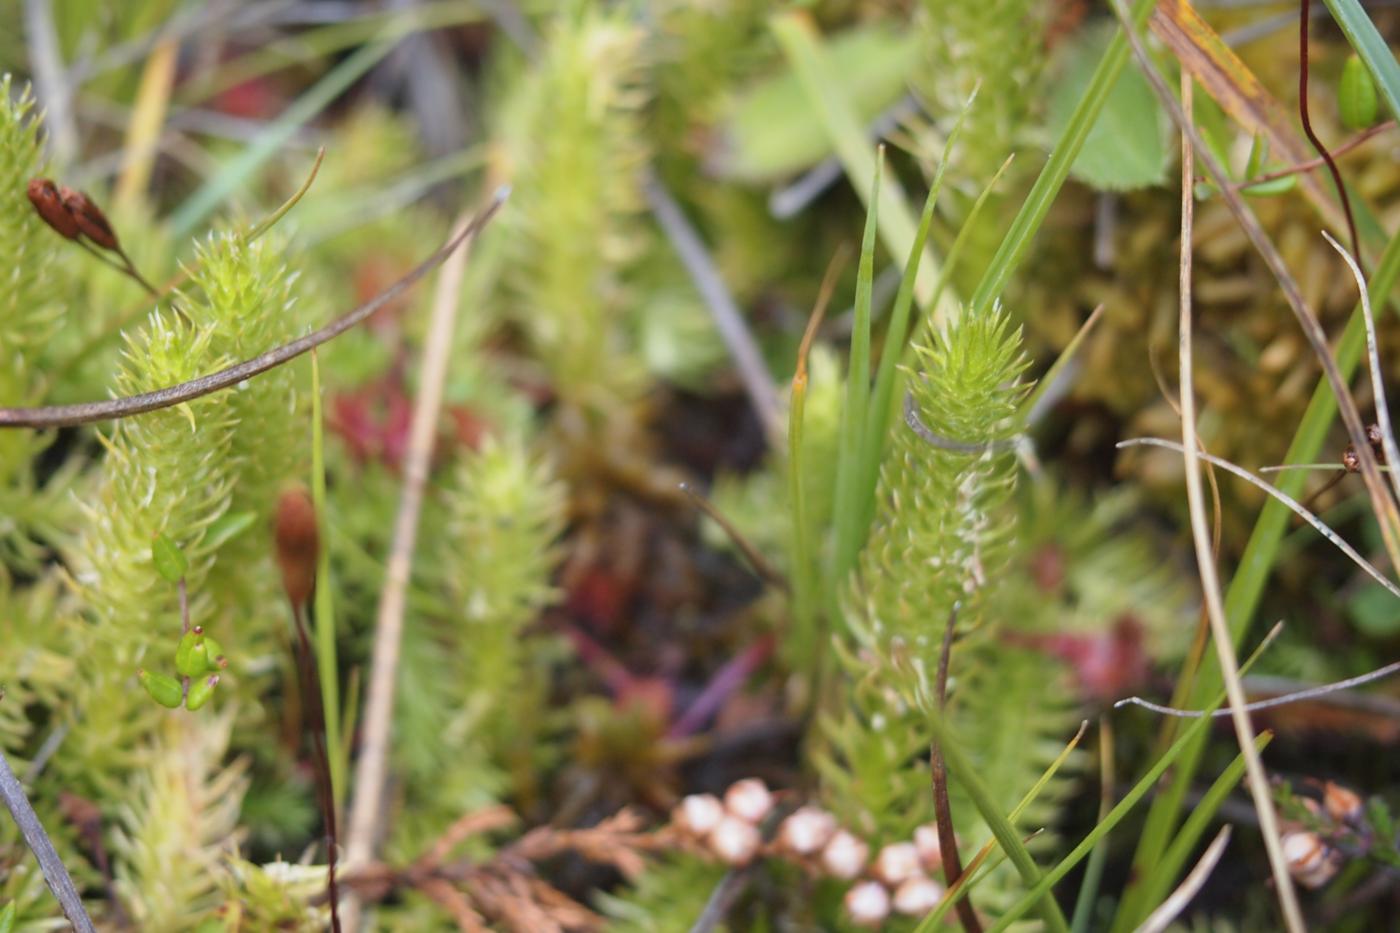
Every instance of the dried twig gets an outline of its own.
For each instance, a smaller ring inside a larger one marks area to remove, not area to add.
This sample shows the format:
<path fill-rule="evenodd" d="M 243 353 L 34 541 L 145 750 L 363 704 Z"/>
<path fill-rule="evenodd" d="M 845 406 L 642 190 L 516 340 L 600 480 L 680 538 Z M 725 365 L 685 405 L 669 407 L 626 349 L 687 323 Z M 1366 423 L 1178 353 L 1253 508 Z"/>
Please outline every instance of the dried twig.
<path fill-rule="evenodd" d="M 1326 164 L 1326 160 L 1320 156 L 1234 183 L 1235 190 L 1242 191 L 1293 175 L 1312 171 Z M 1395 128 L 1398 124 L 1393 119 L 1364 130 L 1330 152 L 1334 158 L 1350 152 L 1376 136 Z"/>
<path fill-rule="evenodd" d="M 1246 702 L 1226 616 L 1206 511 L 1201 472 L 1193 382 L 1191 287 L 1194 167 L 1192 141 L 1187 131 L 1191 128 L 1192 77 L 1182 73 L 1182 104 L 1178 109 L 1182 131 L 1181 222 L 1179 277 L 1179 385 L 1187 494 L 1198 568 L 1209 620 L 1239 744 L 1245 760 L 1251 792 L 1260 817 L 1261 831 L 1274 875 L 1280 907 L 1290 933 L 1301 933 L 1305 928 L 1282 850 L 1269 784 L 1254 744 L 1254 733 L 1244 706 Z M 1115 6 L 1136 54 L 1143 51 L 1130 20 Z M 1146 54 L 1139 54 L 1139 65 L 1146 71 Z M 1160 90 L 1171 96 L 1164 83 Z"/>
<path fill-rule="evenodd" d="M 1334 682 L 1304 689 L 1267 699 L 1246 704 L 1245 709 L 1251 711 L 1264 710 L 1320 698 L 1388 677 L 1400 672 L 1400 661 L 1392 663 L 1364 674 Z M 1185 710 L 1158 704 L 1136 696 L 1114 702 L 1115 709 L 1130 705 L 1139 706 L 1160 714 L 1181 718 L 1199 718 L 1204 714 L 1198 710 Z M 1213 718 L 1228 715 L 1230 711 L 1220 708 L 1212 713 Z"/>
<path fill-rule="evenodd" d="M 783 430 L 777 391 L 772 377 L 737 305 L 720 275 L 703 242 L 680 207 L 654 171 L 648 168 L 643 181 L 644 192 L 653 214 L 702 295 L 738 371 L 740 378 L 769 439 L 775 442 L 781 438 Z"/>
<path fill-rule="evenodd" d="M 1204 885 L 1223 854 L 1231 836 L 1231 826 L 1227 824 L 1222 828 L 1202 855 L 1196 865 L 1181 883 L 1146 919 L 1137 929 L 1136 933 L 1163 933 L 1184 910 Z"/>
<path fill-rule="evenodd" d="M 362 747 L 355 774 L 355 795 L 347 832 L 346 866 L 367 864 L 373 854 L 383 815 L 383 797 L 407 591 L 420 513 L 436 433 L 468 250 L 464 249 L 451 257 L 439 278 L 425 347 L 419 395 L 414 408 L 407 451 L 403 463 L 404 480 L 379 606 L 365 706 Z M 463 218 L 449 244 L 465 243 L 502 201 L 499 194 L 476 219 Z M 358 900 L 352 892 L 346 903 L 345 926 L 352 931 L 358 929 Z"/>
<path fill-rule="evenodd" d="M 283 364 L 355 327 L 410 288 L 472 238 L 490 221 L 508 196 L 508 188 L 501 188 L 484 209 L 434 253 L 380 294 L 316 331 L 250 359 L 214 373 L 166 388 L 110 400 L 53 406 L 0 408 L 0 428 L 46 428 L 71 426 L 127 417 L 184 403 L 231 386 Z"/>
<path fill-rule="evenodd" d="M 1400 588 L 1363 557 L 1334 531 L 1303 505 L 1276 487 L 1230 461 L 1202 452 L 1199 457 L 1204 461 L 1219 467 L 1247 481 L 1276 499 L 1308 523 L 1369 575 L 1394 595 L 1400 598 Z M 1134 446 L 1156 446 L 1182 453 L 1182 446 L 1174 442 L 1158 438 L 1135 438 L 1118 442 L 1116 446 L 1121 449 Z"/>
<path fill-rule="evenodd" d="M 0 750 L 0 797 L 16 822 L 27 845 L 35 855 L 45 879 L 69 921 L 79 933 L 94 933 L 95 928 L 84 907 L 72 879 L 32 807 L 20 783 L 10 768 L 2 750 Z"/>

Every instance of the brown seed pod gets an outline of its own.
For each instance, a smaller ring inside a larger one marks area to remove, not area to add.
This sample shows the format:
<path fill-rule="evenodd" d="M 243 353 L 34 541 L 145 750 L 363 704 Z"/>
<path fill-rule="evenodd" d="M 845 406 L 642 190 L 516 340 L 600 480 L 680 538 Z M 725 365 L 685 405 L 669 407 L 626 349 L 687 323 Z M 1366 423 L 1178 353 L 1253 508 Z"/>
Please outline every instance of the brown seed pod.
<path fill-rule="evenodd" d="M 1360 469 L 1360 459 L 1354 445 L 1348 444 L 1343 453 L 1342 458 L 1343 468 L 1349 473 L 1357 473 Z"/>
<path fill-rule="evenodd" d="M 275 522 L 275 535 L 277 559 L 282 574 L 285 591 L 294 607 L 303 607 L 312 594 L 319 548 L 317 518 L 310 494 L 304 487 L 294 486 L 284 491 L 279 499 Z"/>
<path fill-rule="evenodd" d="M 52 180 L 45 178 L 33 178 L 28 182 L 27 195 L 37 214 L 54 230 L 61 236 L 71 240 L 78 238 L 80 231 L 76 220 L 65 206 L 59 188 Z"/>
<path fill-rule="evenodd" d="M 77 229 L 98 247 L 120 253 L 121 249 L 116 233 L 102 211 L 86 193 L 61 186 L 59 190 L 65 208 L 77 225 Z"/>

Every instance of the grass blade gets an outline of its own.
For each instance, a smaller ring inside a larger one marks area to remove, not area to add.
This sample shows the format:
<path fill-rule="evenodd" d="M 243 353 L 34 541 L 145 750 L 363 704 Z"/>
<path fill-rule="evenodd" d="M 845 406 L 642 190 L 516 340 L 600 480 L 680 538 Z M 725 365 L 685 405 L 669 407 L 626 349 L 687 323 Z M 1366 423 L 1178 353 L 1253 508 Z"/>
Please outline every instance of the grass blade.
<path fill-rule="evenodd" d="M 847 394 L 841 420 L 834 512 L 835 543 L 832 585 L 837 585 L 852 568 L 865 536 L 858 520 L 865 511 L 864 498 L 874 498 L 874 488 L 861 488 L 861 453 L 864 447 L 870 389 L 871 297 L 873 285 L 873 263 L 879 211 L 879 193 L 883 171 L 883 146 L 876 161 L 858 271 L 854 321 L 847 378 Z"/>

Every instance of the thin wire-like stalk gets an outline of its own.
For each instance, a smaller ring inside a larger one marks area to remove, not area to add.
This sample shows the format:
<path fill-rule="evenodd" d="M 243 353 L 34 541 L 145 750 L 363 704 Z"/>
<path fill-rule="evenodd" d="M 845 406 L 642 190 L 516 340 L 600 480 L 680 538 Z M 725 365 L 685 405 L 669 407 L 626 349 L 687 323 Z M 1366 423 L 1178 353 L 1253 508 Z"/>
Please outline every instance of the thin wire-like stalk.
<path fill-rule="evenodd" d="M 346 839 L 346 869 L 362 867 L 371 861 L 385 809 L 384 796 L 406 600 L 419 521 L 449 363 L 468 249 L 464 247 L 447 260 L 439 277 L 424 350 L 422 374 L 403 465 L 404 480 L 379 605 L 372 653 L 361 748 L 355 774 L 355 792 Z M 352 892 L 345 905 L 344 922 L 348 930 L 358 930 L 359 900 Z M 458 223 L 456 240 L 475 223 L 465 217 Z"/>
<path fill-rule="evenodd" d="M 311 487 L 314 510 L 319 524 L 318 539 L 322 543 L 318 555 L 313 606 L 315 650 L 322 705 L 325 712 L 325 745 L 334 806 L 337 812 L 343 807 L 348 760 L 342 746 L 341 715 L 333 587 L 331 576 L 325 463 L 324 454 L 324 425 L 322 390 L 317 353 L 314 349 L 311 353 L 312 437 L 312 464 Z"/>
<path fill-rule="evenodd" d="M 1340 255 L 1350 270 L 1357 284 L 1366 331 L 1366 349 L 1378 424 L 1380 428 L 1387 464 L 1400 464 L 1400 451 L 1397 447 L 1393 432 L 1379 355 L 1375 320 L 1364 275 L 1356 257 L 1350 254 L 1327 232 L 1323 230 L 1322 235 Z M 1400 477 L 1393 471 L 1389 471 L 1392 491 L 1400 501 Z"/>
<path fill-rule="evenodd" d="M 1400 673 L 1400 661 L 1392 663 L 1364 674 L 1247 704 L 1246 708 L 1250 711 L 1265 710 L 1324 697 Z M 1136 696 L 1114 702 L 1115 709 L 1130 705 L 1141 707 L 1160 714 L 1180 718 L 1199 718 L 1204 715 L 1202 711 L 1181 709 L 1158 704 Z M 1212 716 L 1227 715 L 1227 710 L 1217 710 Z"/>
<path fill-rule="evenodd" d="M 1191 274 L 1194 191 L 1194 150 L 1185 129 L 1191 124 L 1192 78 L 1183 72 L 1181 83 L 1183 118 L 1181 184 L 1181 220 L 1179 276 L 1179 370 L 1183 444 L 1189 512 L 1202 588 L 1239 746 L 1245 757 L 1247 776 L 1276 885 L 1276 893 L 1289 933 L 1302 933 L 1305 927 L 1283 851 L 1270 788 L 1254 743 L 1254 731 L 1245 708 L 1246 700 L 1240 679 L 1237 660 L 1227 624 L 1206 509 L 1197 432 L 1193 379 Z M 1131 24 L 1125 20 L 1125 28 L 1134 40 Z"/>
<path fill-rule="evenodd" d="M 1225 459 L 1202 453 L 1201 459 L 1244 479 L 1271 496 L 1298 515 L 1346 555 L 1364 571 L 1394 595 L 1400 598 L 1400 588 L 1363 557 L 1342 538 L 1313 513 L 1286 493 L 1235 464 Z M 1182 446 L 1174 442 L 1158 438 L 1136 438 L 1122 441 L 1116 445 L 1119 449 L 1134 446 L 1156 446 L 1182 453 Z"/>
<path fill-rule="evenodd" d="M 412 270 L 378 295 L 316 331 L 252 358 L 214 373 L 161 389 L 115 399 L 64 405 L 29 407 L 0 407 L 0 428 L 44 428 L 72 426 L 127 417 L 180 404 L 235 385 L 287 362 L 357 326 L 411 287 L 479 233 L 501 207 L 510 191 L 504 186 L 470 224 Z"/>

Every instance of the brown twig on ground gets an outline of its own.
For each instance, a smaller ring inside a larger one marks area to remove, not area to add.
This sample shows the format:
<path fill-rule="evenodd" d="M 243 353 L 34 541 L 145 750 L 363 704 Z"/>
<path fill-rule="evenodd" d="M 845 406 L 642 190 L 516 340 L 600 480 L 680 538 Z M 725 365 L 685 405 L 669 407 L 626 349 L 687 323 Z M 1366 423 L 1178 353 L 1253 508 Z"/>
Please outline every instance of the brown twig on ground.
<path fill-rule="evenodd" d="M 782 419 L 776 386 L 741 312 L 699 235 L 654 170 L 646 168 L 642 184 L 649 207 L 701 294 L 732 358 L 751 403 L 771 442 L 778 443 L 783 433 Z"/>
<path fill-rule="evenodd" d="M 401 869 L 375 862 L 346 872 L 341 880 L 365 901 L 380 901 L 402 890 L 418 890 L 448 911 L 461 930 L 487 930 L 487 917 L 517 931 L 600 930 L 604 919 L 537 876 L 531 864 L 571 852 L 591 862 L 609 865 L 628 878 L 634 877 L 644 869 L 644 854 L 675 847 L 666 830 L 645 833 L 641 816 L 626 809 L 590 828 L 562 830 L 547 826 L 539 827 L 495 852 L 490 859 L 480 863 L 467 859 L 447 860 L 457 846 L 469 837 L 501 829 L 516 822 L 516 816 L 505 806 L 495 806 L 461 816 L 411 864 Z"/>
<path fill-rule="evenodd" d="M 420 389 L 413 414 L 407 451 L 403 461 L 403 485 L 379 605 L 365 706 L 361 754 L 355 770 L 355 794 L 346 836 L 346 866 L 367 864 L 372 857 L 381 827 L 383 800 L 407 592 L 420 515 L 446 379 L 468 250 L 464 248 L 446 263 L 439 278 L 425 345 Z M 477 218 L 462 218 L 450 243 L 463 245 L 502 202 L 499 194 Z M 346 902 L 345 925 L 350 931 L 358 930 L 359 906 L 353 894 Z"/>
<path fill-rule="evenodd" d="M 946 883 L 951 886 L 962 878 L 963 870 L 952 821 L 948 790 L 946 766 L 938 742 L 934 741 L 930 750 L 932 782 L 940 851 Z M 936 702 L 941 716 L 946 704 L 946 692 L 951 649 L 959 605 L 955 603 L 949 614 L 942 641 L 936 679 Z M 982 928 L 969 894 L 957 901 L 955 908 L 965 933 L 981 933 Z"/>
<path fill-rule="evenodd" d="M 1182 133 L 1182 228 L 1180 250 L 1179 377 L 1188 500 L 1198 568 L 1211 627 L 1239 746 L 1245 759 L 1250 789 L 1260 817 L 1261 831 L 1273 874 L 1281 912 L 1290 933 L 1306 930 L 1283 852 L 1271 792 L 1255 744 L 1238 670 L 1238 663 L 1224 610 L 1216 562 L 1212 550 L 1202 484 L 1193 383 L 1191 277 L 1194 156 L 1200 155 L 1237 219 L 1262 253 L 1273 249 L 1237 193 L 1226 189 L 1228 182 L 1220 165 L 1200 141 L 1190 116 L 1192 77 L 1182 73 L 1182 103 L 1177 101 L 1152 62 L 1120 2 L 1112 4 L 1142 72 Z M 1320 328 L 1303 309 L 1301 297 L 1275 249 L 1270 265 L 1287 293 L 1292 288 L 1300 318 L 1306 318 L 1318 332 Z M 1324 337 L 1320 354 L 1330 361 Z M 1346 395 L 1344 384 L 1336 394 Z"/>
<path fill-rule="evenodd" d="M 28 799 L 20 783 L 9 766 L 4 753 L 0 749 L 0 797 L 18 826 L 26 844 L 34 854 L 48 885 L 58 901 L 66 917 L 78 933 L 95 933 L 95 928 L 82 903 L 81 898 L 70 876 Z"/>
<path fill-rule="evenodd" d="M 480 232 L 500 208 L 508 194 L 508 188 L 501 188 L 488 205 L 441 247 L 408 273 L 378 295 L 316 331 L 250 359 L 211 374 L 161 389 L 116 399 L 52 406 L 0 408 L 0 428 L 47 428 L 71 426 L 127 417 L 180 404 L 235 385 L 287 362 L 355 327 L 410 288 Z"/>

